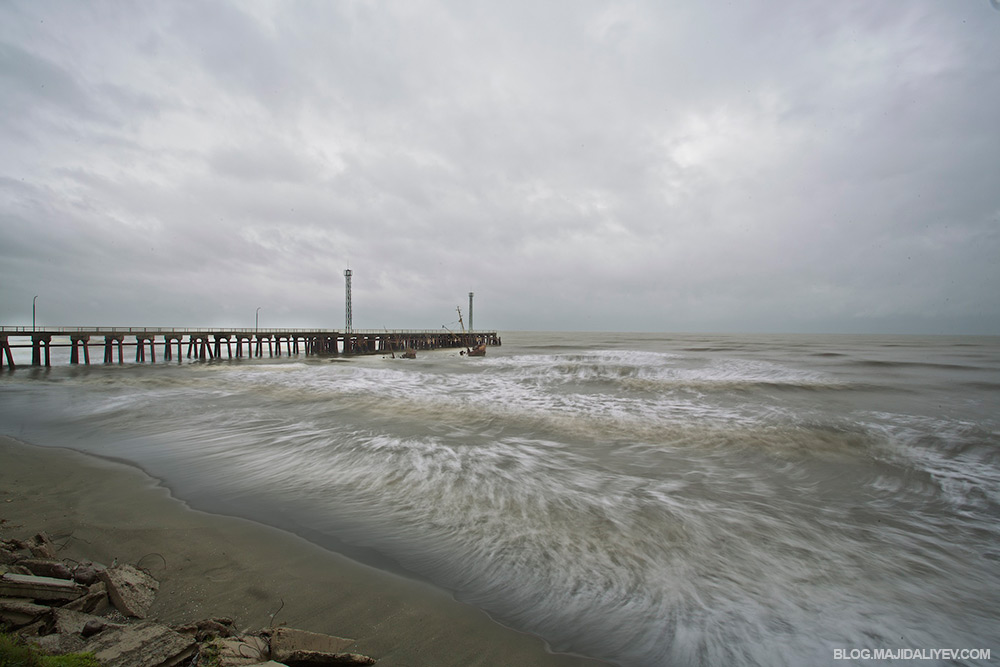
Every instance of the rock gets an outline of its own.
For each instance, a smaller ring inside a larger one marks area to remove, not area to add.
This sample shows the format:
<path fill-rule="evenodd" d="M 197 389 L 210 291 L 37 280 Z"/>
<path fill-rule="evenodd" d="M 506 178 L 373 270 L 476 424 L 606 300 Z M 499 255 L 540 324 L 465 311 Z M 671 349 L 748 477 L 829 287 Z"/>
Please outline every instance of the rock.
<path fill-rule="evenodd" d="M 59 655 L 67 653 L 73 653 L 82 651 L 86 643 L 84 639 L 77 635 L 73 634 L 68 634 L 56 633 L 30 639 L 30 641 L 47 653 Z"/>
<path fill-rule="evenodd" d="M 98 582 L 88 587 L 88 592 L 83 596 L 66 604 L 61 608 L 93 614 L 101 614 L 112 608 L 107 593 L 107 586 L 102 582 Z"/>
<path fill-rule="evenodd" d="M 264 634 L 269 637 L 271 653 L 271 657 L 278 662 L 284 662 L 287 657 L 296 651 L 308 651 L 334 654 L 343 652 L 349 647 L 355 644 L 354 640 L 289 628 L 280 627 L 268 629 Z"/>
<path fill-rule="evenodd" d="M 88 641 L 82 649 L 92 653 L 104 667 L 174 667 L 189 659 L 195 653 L 196 643 L 194 639 L 176 632 L 165 625 L 151 622 L 143 622 L 137 624 L 106 630 Z"/>
<path fill-rule="evenodd" d="M 85 563 L 75 568 L 72 573 L 72 578 L 78 583 L 89 586 L 98 581 L 99 577 L 98 578 L 99 571 L 97 567 L 90 563 Z"/>
<path fill-rule="evenodd" d="M 69 580 L 73 578 L 71 570 L 63 563 L 57 560 L 34 558 L 28 558 L 18 561 L 18 565 L 25 567 L 33 574 L 39 576 L 43 576 Z"/>
<path fill-rule="evenodd" d="M 299 650 L 291 652 L 283 661 L 287 667 L 304 667 L 338 665 L 371 665 L 376 663 L 375 659 L 363 655 L 350 653 L 329 653 L 314 651 Z"/>
<path fill-rule="evenodd" d="M 84 634 L 84 629 L 90 626 L 90 635 L 95 634 L 110 626 L 115 627 L 122 627 L 117 624 L 109 624 L 107 619 L 89 614 L 56 607 L 53 611 L 54 624 L 52 628 L 54 632 L 66 634 Z"/>
<path fill-rule="evenodd" d="M 233 622 L 232 618 L 220 617 L 218 618 L 208 619 L 192 623 L 173 627 L 175 631 L 195 637 L 200 642 L 216 637 L 224 638 L 236 636 L 233 627 Z"/>
<path fill-rule="evenodd" d="M 202 656 L 209 658 L 206 662 L 214 666 L 223 667 L 240 667 L 246 665 L 258 665 L 268 658 L 269 647 L 266 639 L 254 636 L 245 636 L 241 637 L 215 638 L 203 644 L 200 650 Z"/>
<path fill-rule="evenodd" d="M 95 618 L 86 622 L 81 630 L 80 634 L 85 638 L 88 638 L 104 630 L 108 624 L 101 619 Z"/>
<path fill-rule="evenodd" d="M 39 532 L 32 540 L 27 543 L 28 550 L 37 558 L 56 560 L 58 558 L 55 546 L 45 532 Z"/>
<path fill-rule="evenodd" d="M 18 561 L 20 557 L 15 550 L 9 549 L 4 545 L 0 545 L 0 565 L 11 565 Z"/>
<path fill-rule="evenodd" d="M 88 589 L 71 581 L 49 577 L 7 573 L 0 577 L 0 596 L 25 598 L 33 600 L 58 601 L 69 601 L 81 597 Z"/>
<path fill-rule="evenodd" d="M 40 619 L 44 616 L 51 613 L 52 609 L 48 606 L 36 604 L 19 599 L 0 598 L 0 621 L 14 627 L 22 627 L 30 624 Z"/>
<path fill-rule="evenodd" d="M 139 618 L 144 618 L 155 598 L 155 594 L 159 587 L 158 583 L 154 578 L 133 566 L 125 564 L 109 568 L 99 573 L 99 577 L 107 586 L 108 596 L 115 608 L 127 616 Z"/>
<path fill-rule="evenodd" d="M 270 639 L 271 658 L 290 667 L 302 665 L 366 665 L 375 664 L 375 660 L 367 656 L 344 651 L 355 644 L 355 640 L 288 628 L 272 628 L 264 632 Z"/>

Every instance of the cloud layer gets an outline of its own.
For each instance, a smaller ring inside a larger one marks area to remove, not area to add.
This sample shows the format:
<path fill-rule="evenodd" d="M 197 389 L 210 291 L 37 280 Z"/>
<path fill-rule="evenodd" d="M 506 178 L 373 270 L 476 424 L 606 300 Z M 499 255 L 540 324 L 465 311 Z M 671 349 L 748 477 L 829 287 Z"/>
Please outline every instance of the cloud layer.
<path fill-rule="evenodd" d="M 259 305 L 262 325 L 341 327 L 345 268 L 354 270 L 354 325 L 367 328 L 437 328 L 456 319 L 454 309 L 475 290 L 477 328 L 696 331 L 858 331 L 1000 333 L 1000 124 L 1000 13 L 984 0 L 895 3 L 754 2 L 726 8 L 702 3 L 621 2 L 299 2 L 3 3 L 0 13 L 0 323 L 29 322 L 32 296 L 39 296 L 40 323 L 251 326 Z"/>

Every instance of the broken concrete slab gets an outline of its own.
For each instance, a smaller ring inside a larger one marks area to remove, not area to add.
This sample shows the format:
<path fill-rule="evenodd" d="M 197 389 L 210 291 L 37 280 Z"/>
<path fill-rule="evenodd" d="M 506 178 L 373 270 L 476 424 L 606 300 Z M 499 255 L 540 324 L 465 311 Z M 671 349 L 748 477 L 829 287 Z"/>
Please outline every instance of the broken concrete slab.
<path fill-rule="evenodd" d="M 84 639 L 78 635 L 72 634 L 54 633 L 43 636 L 31 638 L 31 642 L 39 647 L 47 653 L 59 655 L 67 653 L 74 653 L 82 651 L 86 643 Z"/>
<path fill-rule="evenodd" d="M 22 599 L 0 598 L 0 621 L 15 627 L 20 627 L 31 624 L 52 611 L 51 607 L 37 604 Z"/>
<path fill-rule="evenodd" d="M 109 568 L 99 573 L 100 579 L 106 584 L 109 598 L 114 606 L 125 615 L 144 619 L 153 601 L 160 584 L 147 573 L 131 565 L 124 564 Z"/>
<path fill-rule="evenodd" d="M 97 627 L 104 629 L 110 627 L 120 627 L 120 624 L 111 623 L 105 618 L 86 613 L 69 610 L 62 608 L 54 608 L 52 611 L 54 620 L 53 629 L 54 632 L 67 634 L 83 634 L 85 628 L 89 623 L 92 628 Z M 89 634 L 96 634 L 96 632 L 92 632 Z"/>
<path fill-rule="evenodd" d="M 26 568 L 33 574 L 37 576 L 43 576 L 61 579 L 73 579 L 72 572 L 63 562 L 57 560 L 33 558 L 25 558 L 17 561 L 17 564 Z"/>
<path fill-rule="evenodd" d="M 72 572 L 72 578 L 78 583 L 89 586 L 97 582 L 99 572 L 102 568 L 90 563 L 84 563 L 75 568 Z"/>
<path fill-rule="evenodd" d="M 178 626 L 173 626 L 175 631 L 195 637 L 199 642 L 217 637 L 221 638 L 232 637 L 237 634 L 233 627 L 233 619 L 226 617 L 216 617 Z"/>
<path fill-rule="evenodd" d="M 296 651 L 308 651 L 333 654 L 342 653 L 349 647 L 355 645 L 355 640 L 289 628 L 280 627 L 267 629 L 265 633 L 269 638 L 272 658 L 279 662 L 284 662 L 287 657 Z"/>
<path fill-rule="evenodd" d="M 98 661 L 105 667 L 173 667 L 184 662 L 194 654 L 196 647 L 195 639 L 181 634 L 164 625 L 152 622 L 143 622 L 137 624 L 106 630 L 93 638 L 85 644 L 83 650 L 93 653 Z"/>
<path fill-rule="evenodd" d="M 339 665 L 370 665 L 375 664 L 376 660 L 368 656 L 350 653 L 331 653 L 302 650 L 290 652 L 283 660 L 287 667 L 321 667 Z"/>
<path fill-rule="evenodd" d="M 87 592 L 86 588 L 69 580 L 33 575 L 6 573 L 0 576 L 0 596 L 4 597 L 25 598 L 33 600 L 58 601 L 68 601 L 77 599 Z"/>
<path fill-rule="evenodd" d="M 6 548 L 6 546 L 0 545 L 0 565 L 10 565 L 18 561 L 21 557 L 17 554 L 15 550 Z"/>
<path fill-rule="evenodd" d="M 253 636 L 236 637 L 218 638 L 206 642 L 200 649 L 202 656 L 210 656 L 210 664 L 220 667 L 240 667 L 250 665 L 258 665 L 269 657 L 269 646 L 267 640 L 261 637 Z"/>
<path fill-rule="evenodd" d="M 98 582 L 88 587 L 86 594 L 79 598 L 63 605 L 63 609 L 93 614 L 102 614 L 112 608 L 107 593 L 107 586 L 102 582 Z"/>
<path fill-rule="evenodd" d="M 27 542 L 27 546 L 32 555 L 37 558 L 50 559 L 54 560 L 58 558 L 55 545 L 45 532 L 40 532 L 34 536 L 31 540 Z"/>

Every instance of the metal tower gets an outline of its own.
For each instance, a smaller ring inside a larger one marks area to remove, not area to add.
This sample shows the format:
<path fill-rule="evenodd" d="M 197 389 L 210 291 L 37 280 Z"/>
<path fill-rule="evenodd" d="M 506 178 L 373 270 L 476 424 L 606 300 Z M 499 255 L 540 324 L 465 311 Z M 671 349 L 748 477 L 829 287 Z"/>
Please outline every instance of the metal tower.
<path fill-rule="evenodd" d="M 469 332 L 473 331 L 473 300 L 474 292 L 469 291 L 469 306 L 468 310 L 469 326 Z"/>
<path fill-rule="evenodd" d="M 352 289 L 351 285 L 352 277 L 352 270 L 348 269 L 344 271 L 346 286 L 346 332 L 350 333 L 352 330 Z"/>

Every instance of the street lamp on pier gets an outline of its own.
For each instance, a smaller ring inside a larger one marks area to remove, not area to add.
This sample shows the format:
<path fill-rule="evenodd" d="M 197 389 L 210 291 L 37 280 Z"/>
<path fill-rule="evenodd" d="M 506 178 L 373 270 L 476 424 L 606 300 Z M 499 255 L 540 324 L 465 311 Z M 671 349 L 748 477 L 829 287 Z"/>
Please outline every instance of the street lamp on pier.
<path fill-rule="evenodd" d="M 261 309 L 261 307 L 257 307 L 255 315 L 255 335 L 258 331 L 259 327 L 259 312 Z"/>
<path fill-rule="evenodd" d="M 33 299 L 32 314 L 32 331 L 34 332 L 36 327 L 35 322 L 36 305 L 36 301 L 39 295 L 35 295 Z"/>

